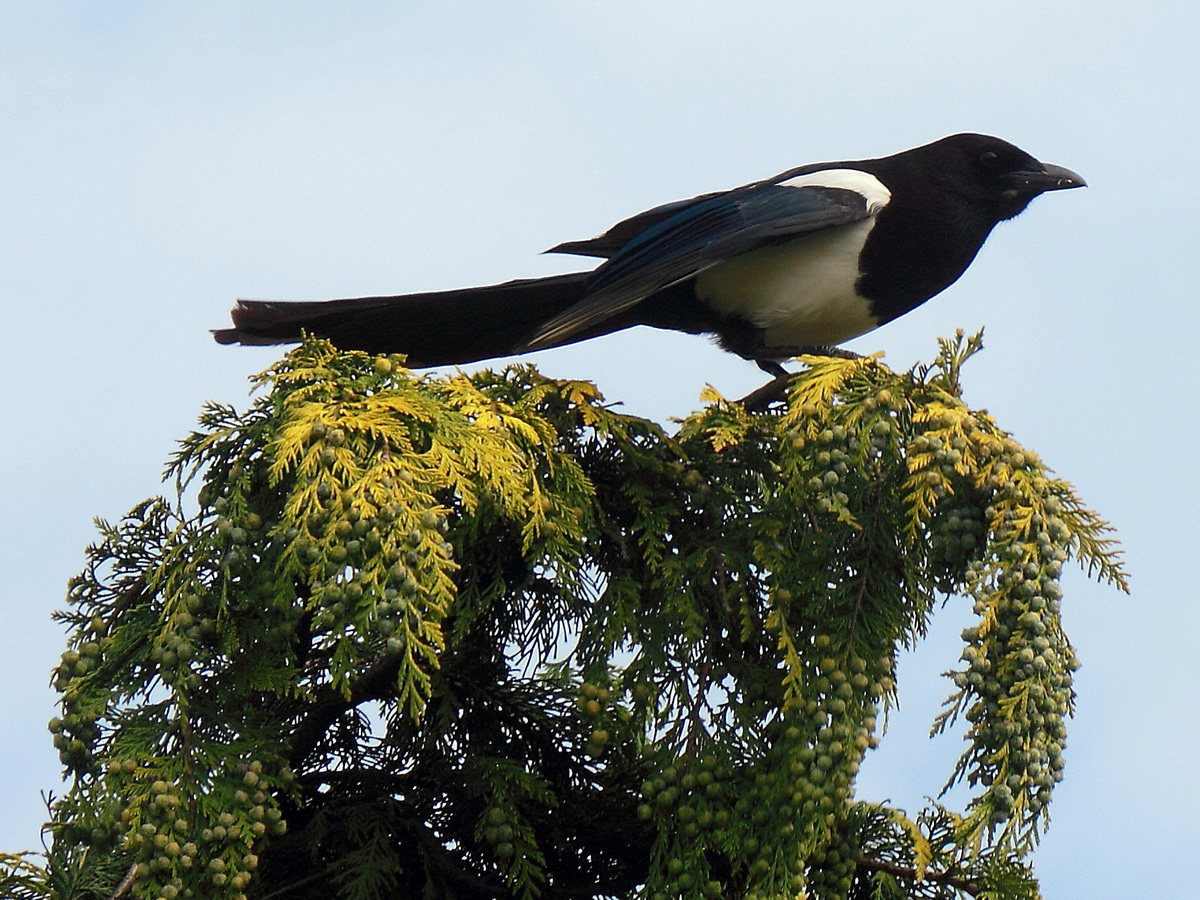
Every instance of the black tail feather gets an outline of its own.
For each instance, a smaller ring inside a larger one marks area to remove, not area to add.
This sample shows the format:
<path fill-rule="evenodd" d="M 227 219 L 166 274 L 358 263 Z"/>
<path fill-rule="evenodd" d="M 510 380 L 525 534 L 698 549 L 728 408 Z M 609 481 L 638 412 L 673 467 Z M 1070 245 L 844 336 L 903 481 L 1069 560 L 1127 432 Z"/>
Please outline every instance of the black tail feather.
<path fill-rule="evenodd" d="M 370 297 L 314 302 L 287 302 L 240 300 L 232 312 L 234 328 L 213 331 L 215 339 L 222 344 L 268 345 L 298 342 L 306 334 L 326 338 L 343 350 L 407 354 L 411 366 L 422 367 L 466 363 L 519 353 L 542 325 L 580 300 L 589 272 L 582 272 L 473 288 L 385 297 Z M 626 327 L 633 322 L 613 321 L 605 327 L 570 336 L 561 343 L 567 343 Z"/>

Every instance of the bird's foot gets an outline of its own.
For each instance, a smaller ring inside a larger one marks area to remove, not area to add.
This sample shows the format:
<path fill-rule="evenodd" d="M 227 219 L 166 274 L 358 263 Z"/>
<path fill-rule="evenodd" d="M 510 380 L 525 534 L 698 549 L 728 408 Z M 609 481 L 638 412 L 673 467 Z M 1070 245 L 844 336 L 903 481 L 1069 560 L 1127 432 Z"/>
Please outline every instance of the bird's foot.
<path fill-rule="evenodd" d="M 822 356 L 841 359 L 860 359 L 861 355 L 837 346 L 828 345 L 824 346 L 806 346 L 790 348 L 788 352 L 793 356 Z"/>

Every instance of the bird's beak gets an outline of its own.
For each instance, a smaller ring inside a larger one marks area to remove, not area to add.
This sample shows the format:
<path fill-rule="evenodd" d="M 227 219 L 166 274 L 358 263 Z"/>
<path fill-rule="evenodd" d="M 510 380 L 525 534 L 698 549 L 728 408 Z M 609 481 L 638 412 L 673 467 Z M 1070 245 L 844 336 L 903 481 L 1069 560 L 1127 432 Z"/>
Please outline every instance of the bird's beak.
<path fill-rule="evenodd" d="M 1010 173 L 1005 177 L 1010 185 L 1009 190 L 1018 193 L 1032 195 L 1055 190 L 1060 190 L 1087 186 L 1086 181 L 1078 174 L 1064 167 L 1051 164 L 1038 164 L 1040 168 L 1031 168 Z"/>

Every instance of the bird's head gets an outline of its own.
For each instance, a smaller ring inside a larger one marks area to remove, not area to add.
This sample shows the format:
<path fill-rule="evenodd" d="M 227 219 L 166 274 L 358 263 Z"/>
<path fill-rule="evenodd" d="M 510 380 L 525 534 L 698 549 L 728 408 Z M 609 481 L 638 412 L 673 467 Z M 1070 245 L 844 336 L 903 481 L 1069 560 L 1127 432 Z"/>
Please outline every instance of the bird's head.
<path fill-rule="evenodd" d="M 1001 139 L 985 135 L 965 133 L 951 136 L 919 149 L 935 151 L 927 157 L 939 167 L 941 175 L 972 203 L 985 206 L 997 221 L 1009 219 L 1020 213 L 1037 196 L 1045 192 L 1086 186 L 1085 180 L 1075 172 L 1060 166 L 1041 162 L 1023 150 Z"/>

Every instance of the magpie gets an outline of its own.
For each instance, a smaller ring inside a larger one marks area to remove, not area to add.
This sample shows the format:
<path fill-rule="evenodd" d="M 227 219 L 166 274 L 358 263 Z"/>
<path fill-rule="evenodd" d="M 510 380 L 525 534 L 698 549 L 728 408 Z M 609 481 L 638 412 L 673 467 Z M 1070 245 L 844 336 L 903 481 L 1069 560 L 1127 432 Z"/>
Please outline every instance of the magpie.
<path fill-rule="evenodd" d="M 777 375 L 782 361 L 803 353 L 837 353 L 836 346 L 907 313 L 954 283 L 971 263 L 995 225 L 1019 214 L 1040 193 L 1085 186 L 1084 178 L 1064 167 L 1043 163 L 1006 141 L 965 132 L 883 158 L 812 164 L 736 188 L 661 205 L 620 222 L 599 237 L 560 244 L 547 251 L 601 258 L 594 270 L 464 289 L 312 302 L 239 301 L 232 312 L 233 328 L 213 331 L 217 342 L 256 345 L 297 342 L 306 334 L 325 338 L 341 349 L 404 354 L 413 368 L 466 363 L 565 345 L 639 325 L 715 336 L 720 345 Z"/>

